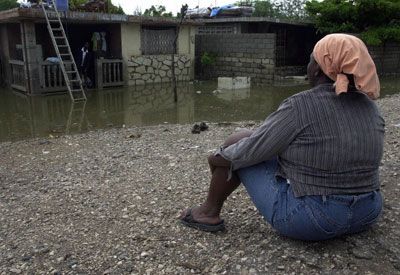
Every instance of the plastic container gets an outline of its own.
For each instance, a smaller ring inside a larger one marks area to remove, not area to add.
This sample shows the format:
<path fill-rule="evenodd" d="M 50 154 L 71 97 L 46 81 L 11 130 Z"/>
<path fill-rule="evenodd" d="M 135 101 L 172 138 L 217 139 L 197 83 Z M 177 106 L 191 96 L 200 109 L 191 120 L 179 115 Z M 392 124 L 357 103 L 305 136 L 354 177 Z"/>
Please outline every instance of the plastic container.
<path fill-rule="evenodd" d="M 56 0 L 55 3 L 56 1 L 57 10 L 63 12 L 68 11 L 69 7 L 69 5 L 68 0 Z"/>

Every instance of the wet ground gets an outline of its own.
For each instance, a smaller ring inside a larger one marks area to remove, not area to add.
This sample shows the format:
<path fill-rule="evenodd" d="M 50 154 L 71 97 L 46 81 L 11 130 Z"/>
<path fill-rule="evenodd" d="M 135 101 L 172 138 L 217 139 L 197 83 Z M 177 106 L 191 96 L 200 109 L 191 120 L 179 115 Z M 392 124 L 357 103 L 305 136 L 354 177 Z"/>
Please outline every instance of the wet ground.
<path fill-rule="evenodd" d="M 302 85 L 289 82 L 276 84 L 266 87 L 255 87 L 244 90 L 229 91 L 217 90 L 217 82 L 202 82 L 191 84 L 181 84 L 178 90 L 178 103 L 174 102 L 171 87 L 165 85 L 142 87 L 132 87 L 89 92 L 86 106 L 78 105 L 71 105 L 69 97 L 65 95 L 38 97 L 28 97 L 18 93 L 6 90 L 0 88 L 0 141 L 6 141 L 19 140 L 34 137 L 48 137 L 97 129 L 155 125 L 167 123 L 176 124 L 183 124 L 201 121 L 217 122 L 226 121 L 263 120 L 270 112 L 275 110 L 282 100 L 291 95 L 302 90 L 307 89 L 307 85 Z M 382 79 L 382 96 L 400 92 L 400 80 L 393 79 Z"/>
<path fill-rule="evenodd" d="M 116 128 L 54 138 L 37 138 L 21 141 L 0 143 L 0 275 L 27 274 L 107 274 L 111 275 L 130 274 L 231 274 L 235 275 L 292 274 L 342 274 L 346 275 L 377 274 L 400 274 L 400 94 L 377 100 L 386 121 L 384 153 L 380 168 L 382 192 L 384 199 L 383 215 L 377 224 L 364 233 L 322 242 L 301 242 L 282 237 L 269 225 L 265 223 L 252 204 L 242 186 L 229 197 L 222 212 L 227 228 L 226 232 L 212 234 L 187 228 L 178 223 L 177 217 L 182 209 L 200 203 L 207 194 L 209 179 L 207 156 L 216 150 L 228 135 L 240 127 L 255 127 L 259 121 L 246 121 L 231 123 L 209 123 L 209 130 L 196 134 L 191 133 L 191 124 L 164 124 L 155 126 Z"/>

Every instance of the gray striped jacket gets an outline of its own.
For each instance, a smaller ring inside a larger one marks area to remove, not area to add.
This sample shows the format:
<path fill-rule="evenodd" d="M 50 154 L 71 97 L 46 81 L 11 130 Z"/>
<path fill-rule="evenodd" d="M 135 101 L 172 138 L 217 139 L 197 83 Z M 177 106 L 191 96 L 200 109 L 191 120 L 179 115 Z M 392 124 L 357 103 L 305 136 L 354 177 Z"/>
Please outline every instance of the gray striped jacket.
<path fill-rule="evenodd" d="M 217 152 L 226 159 L 231 161 L 233 170 L 253 165 L 277 156 L 279 163 L 277 175 L 290 181 L 295 196 L 363 193 L 379 189 L 379 167 L 383 152 L 384 126 L 384 121 L 375 103 L 364 94 L 359 92 L 349 92 L 336 95 L 331 84 L 322 84 L 310 90 L 299 93 L 285 100 L 280 106 L 277 111 L 271 114 L 265 121 L 251 136 Z"/>

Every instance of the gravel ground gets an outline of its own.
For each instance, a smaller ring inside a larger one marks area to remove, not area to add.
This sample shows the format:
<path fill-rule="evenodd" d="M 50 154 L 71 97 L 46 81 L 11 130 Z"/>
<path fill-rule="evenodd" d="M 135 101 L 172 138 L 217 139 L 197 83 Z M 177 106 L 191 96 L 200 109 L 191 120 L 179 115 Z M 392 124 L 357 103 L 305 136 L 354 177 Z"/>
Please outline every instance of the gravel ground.
<path fill-rule="evenodd" d="M 400 124 L 400 96 L 396 95 L 378 101 L 386 120 L 387 128 L 384 157 L 381 169 L 382 188 L 385 198 L 384 213 L 380 223 L 367 232 L 324 242 L 300 242 L 279 236 L 269 225 L 265 224 L 251 203 L 244 189 L 240 188 L 229 198 L 223 212 L 228 231 L 216 234 L 201 232 L 181 226 L 176 218 L 183 208 L 198 204 L 206 194 L 209 178 L 206 156 L 215 150 L 223 141 L 225 137 L 239 127 L 254 127 L 252 122 L 210 124 L 210 129 L 198 135 L 190 134 L 191 125 L 171 125 L 90 132 L 85 134 L 52 138 L 0 143 L 0 274 L 236 274 L 400 274 L 400 177 Z"/>

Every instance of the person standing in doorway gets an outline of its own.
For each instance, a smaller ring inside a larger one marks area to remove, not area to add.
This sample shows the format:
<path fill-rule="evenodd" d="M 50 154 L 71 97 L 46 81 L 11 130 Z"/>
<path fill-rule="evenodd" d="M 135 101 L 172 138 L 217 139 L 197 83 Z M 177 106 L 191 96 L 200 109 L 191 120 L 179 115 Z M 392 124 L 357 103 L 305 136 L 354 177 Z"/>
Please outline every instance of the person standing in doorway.
<path fill-rule="evenodd" d="M 79 64 L 79 70 L 84 86 L 86 86 L 88 79 L 87 77 L 89 65 L 89 44 L 87 41 L 81 49 L 81 53 L 80 56 L 81 58 Z"/>

